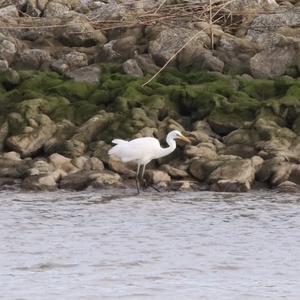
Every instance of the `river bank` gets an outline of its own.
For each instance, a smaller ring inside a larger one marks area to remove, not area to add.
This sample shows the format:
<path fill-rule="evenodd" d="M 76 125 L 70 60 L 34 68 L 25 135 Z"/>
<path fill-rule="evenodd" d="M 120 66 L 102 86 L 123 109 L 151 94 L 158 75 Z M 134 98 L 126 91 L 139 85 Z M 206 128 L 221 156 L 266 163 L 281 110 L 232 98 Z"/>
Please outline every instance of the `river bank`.
<path fill-rule="evenodd" d="M 81 190 L 91 186 L 98 188 L 116 187 L 125 188 L 134 186 L 135 168 L 109 158 L 107 154 L 113 138 L 127 139 L 144 136 L 155 136 L 163 143 L 167 133 L 176 128 L 192 139 L 192 145 L 179 144 L 174 154 L 151 164 L 146 174 L 148 181 L 163 190 L 204 190 L 238 192 L 246 192 L 255 187 L 275 188 L 284 192 L 296 192 L 300 190 L 300 89 L 298 51 L 300 40 L 296 26 L 298 18 L 297 7 L 261 1 L 260 11 L 254 10 L 251 20 L 241 19 L 238 31 L 213 23 L 213 37 L 207 32 L 205 23 L 180 19 L 167 24 L 158 23 L 100 30 L 96 27 L 104 20 L 105 12 L 111 17 L 114 11 L 122 14 L 122 10 L 111 10 L 113 2 L 93 4 L 78 2 L 50 1 L 43 8 L 25 0 L 26 4 L 1 4 L 0 55 L 0 186 L 19 184 L 23 189 L 40 190 L 70 189 Z M 193 34 L 197 35 L 156 78 L 151 78 Z M 97 24 L 90 21 L 93 13 Z M 117 14 L 115 21 L 124 20 Z M 248 29 L 241 32 L 246 22 Z M 183 23 L 190 26 L 183 30 Z M 267 22 L 268 26 L 259 27 Z"/>

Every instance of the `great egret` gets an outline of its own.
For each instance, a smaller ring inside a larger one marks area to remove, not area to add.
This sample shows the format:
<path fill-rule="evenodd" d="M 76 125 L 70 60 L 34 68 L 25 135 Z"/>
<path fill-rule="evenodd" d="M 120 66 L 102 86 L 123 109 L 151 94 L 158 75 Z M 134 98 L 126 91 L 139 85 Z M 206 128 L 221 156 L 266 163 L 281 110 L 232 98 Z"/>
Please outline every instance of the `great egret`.
<path fill-rule="evenodd" d="M 136 179 L 136 183 L 138 194 L 140 190 L 139 174 L 140 172 L 140 167 L 142 166 L 141 180 L 143 180 L 146 165 L 152 160 L 160 158 L 170 154 L 176 149 L 176 144 L 175 140 L 180 139 L 186 142 L 190 143 L 190 140 L 177 130 L 173 130 L 166 136 L 166 141 L 169 146 L 170 147 L 164 148 L 161 147 L 159 141 L 155 138 L 151 137 L 147 137 L 137 138 L 130 141 L 126 141 L 121 139 L 116 139 L 112 140 L 112 144 L 117 144 L 111 148 L 108 152 L 110 156 L 114 156 L 118 158 L 125 163 L 129 162 L 133 162 L 137 164 Z"/>

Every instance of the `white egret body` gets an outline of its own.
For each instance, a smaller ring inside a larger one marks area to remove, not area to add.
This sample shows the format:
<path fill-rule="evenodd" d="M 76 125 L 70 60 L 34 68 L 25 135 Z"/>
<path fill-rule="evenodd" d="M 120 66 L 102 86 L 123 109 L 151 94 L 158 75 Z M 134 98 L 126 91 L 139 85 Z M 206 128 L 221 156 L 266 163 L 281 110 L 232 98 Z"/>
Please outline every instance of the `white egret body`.
<path fill-rule="evenodd" d="M 137 138 L 130 141 L 126 141 L 121 139 L 115 139 L 111 142 L 117 145 L 111 148 L 108 152 L 110 156 L 114 156 L 118 158 L 125 163 L 129 162 L 133 162 L 138 165 L 137 170 L 137 188 L 139 192 L 139 184 L 138 179 L 140 167 L 142 164 L 143 168 L 141 178 L 142 180 L 143 178 L 146 165 L 152 160 L 160 158 L 165 156 L 173 152 L 176 148 L 176 144 L 175 139 L 180 139 L 190 143 L 189 139 L 184 136 L 177 130 L 172 130 L 167 136 L 166 140 L 169 147 L 165 148 L 161 147 L 159 142 L 156 138 L 148 137 Z"/>

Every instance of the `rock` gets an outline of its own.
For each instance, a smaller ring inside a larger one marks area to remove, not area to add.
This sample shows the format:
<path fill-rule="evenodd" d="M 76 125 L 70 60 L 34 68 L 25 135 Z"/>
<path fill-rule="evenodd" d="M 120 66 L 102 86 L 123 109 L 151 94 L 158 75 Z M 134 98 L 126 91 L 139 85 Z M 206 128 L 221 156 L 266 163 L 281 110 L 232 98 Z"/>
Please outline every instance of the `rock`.
<path fill-rule="evenodd" d="M 216 169 L 224 163 L 224 161 L 220 159 L 220 160 L 207 161 L 205 158 L 196 158 L 191 161 L 191 163 L 189 169 L 190 173 L 196 178 L 200 181 L 204 181 L 208 179 L 209 175 Z"/>
<path fill-rule="evenodd" d="M 224 62 L 222 61 L 218 58 L 214 56 L 213 56 L 211 52 L 207 51 L 200 55 L 198 57 L 195 65 L 202 69 L 210 71 L 213 71 L 222 72 L 224 68 Z"/>
<path fill-rule="evenodd" d="M 68 6 L 58 2 L 54 1 L 49 1 L 46 7 L 43 12 L 43 16 L 46 17 L 64 17 L 70 10 L 70 8 Z"/>
<path fill-rule="evenodd" d="M 200 190 L 200 187 L 198 183 L 194 181 L 182 180 L 178 180 L 176 181 L 172 181 L 170 184 L 170 190 L 175 191 L 191 191 Z"/>
<path fill-rule="evenodd" d="M 106 170 L 100 173 L 97 173 L 91 176 L 92 179 L 93 177 L 93 181 L 92 186 L 95 188 L 104 188 L 110 186 L 118 187 L 122 186 L 121 179 L 120 175 L 117 174 L 110 171 L 106 171 Z"/>
<path fill-rule="evenodd" d="M 10 68 L 8 68 L 8 70 L 3 74 L 5 75 L 4 80 L 5 83 L 11 85 L 18 85 L 20 82 L 20 77 L 17 71 L 14 70 Z"/>
<path fill-rule="evenodd" d="M 224 70 L 229 71 L 240 74 L 245 73 L 250 73 L 250 60 L 261 48 L 253 41 L 246 39 L 239 38 L 228 34 L 221 35 L 221 37 L 214 53 L 217 58 L 225 63 Z"/>
<path fill-rule="evenodd" d="M 45 68 L 49 66 L 51 59 L 50 55 L 46 50 L 36 49 L 25 49 L 20 55 L 20 63 L 22 67 L 23 68 L 36 69 Z"/>
<path fill-rule="evenodd" d="M 1 157 L 8 160 L 15 161 L 21 161 L 21 158 L 19 153 L 12 151 L 8 152 L 6 152 L 1 154 Z"/>
<path fill-rule="evenodd" d="M 4 151 L 3 150 L 3 146 L 4 148 L 5 141 L 8 135 L 8 124 L 9 123 L 5 122 L 1 125 L 0 126 L 0 152 Z"/>
<path fill-rule="evenodd" d="M 34 174 L 38 175 L 36 174 L 41 175 L 49 174 L 52 170 L 53 172 L 53 168 L 50 164 L 43 160 L 37 160 L 33 162 L 32 168 L 36 169 L 37 173 Z"/>
<path fill-rule="evenodd" d="M 274 9 L 278 7 L 278 5 L 276 1 L 274 0 L 235 0 L 235 1 L 228 3 L 230 4 L 225 7 L 231 11 L 238 12 L 240 12 L 245 10 L 247 11 L 250 9 L 254 9 L 258 10 L 263 9 Z"/>
<path fill-rule="evenodd" d="M 124 174 L 126 176 L 130 178 L 132 178 L 136 176 L 136 172 L 130 169 L 129 168 L 126 164 L 121 161 L 116 159 L 110 158 L 108 162 L 108 165 L 111 170 L 115 172 L 120 174 Z"/>
<path fill-rule="evenodd" d="M 268 13 L 264 13 L 260 14 L 254 18 L 250 25 L 250 27 L 247 32 L 247 37 L 253 39 L 253 40 L 266 39 L 265 33 L 269 34 L 274 32 L 278 30 L 279 28 L 284 27 L 289 27 L 296 28 L 300 21 L 300 9 L 298 6 L 297 8 L 287 9 L 286 8 L 278 9 L 272 14 Z"/>
<path fill-rule="evenodd" d="M 135 59 L 128 59 L 128 60 L 124 62 L 122 66 L 124 71 L 126 74 L 138 77 L 143 77 L 144 75 L 142 70 Z"/>
<path fill-rule="evenodd" d="M 79 156 L 81 157 L 76 157 L 71 160 L 72 164 L 76 167 L 81 170 L 86 170 L 88 169 L 84 166 L 86 166 L 89 160 L 88 157 L 84 156 Z"/>
<path fill-rule="evenodd" d="M 11 155 L 13 157 L 9 157 L 9 155 L 2 154 L 0 158 L 0 177 L 18 178 L 22 178 L 23 177 L 29 173 L 29 170 L 32 166 L 32 160 L 30 159 L 25 159 L 23 160 L 17 159 Z"/>
<path fill-rule="evenodd" d="M 39 127 L 34 129 L 31 133 L 22 133 L 18 135 L 14 135 L 7 138 L 6 143 L 7 147 L 12 150 L 20 153 L 23 157 L 27 157 L 32 155 L 42 148 L 48 139 L 50 139 L 56 130 L 56 126 L 54 122 L 47 116 L 43 114 L 37 116 L 37 120 Z"/>
<path fill-rule="evenodd" d="M 100 111 L 100 112 L 87 121 L 80 127 L 75 135 L 69 140 L 65 144 L 66 151 L 71 157 L 75 157 L 83 155 L 86 149 L 86 145 L 95 139 L 97 135 L 101 131 L 108 126 L 109 122 L 113 121 L 114 113 L 108 113 L 104 111 Z M 101 157 L 98 158 L 102 160 Z M 98 156 L 94 154 L 94 156 Z"/>
<path fill-rule="evenodd" d="M 21 186 L 23 189 L 32 190 L 39 190 L 37 191 L 46 190 L 55 190 L 57 187 L 56 181 L 54 179 L 51 175 L 34 175 L 27 177 L 22 181 Z"/>
<path fill-rule="evenodd" d="M 160 68 L 156 65 L 151 55 L 147 54 L 143 54 L 141 55 L 135 55 L 135 57 L 134 57 L 144 74 L 154 74 L 159 71 Z"/>
<path fill-rule="evenodd" d="M 114 0 L 112 0 L 105 3 L 99 1 L 97 4 L 91 11 L 87 16 L 88 18 L 93 20 L 95 21 L 102 22 L 108 20 L 119 20 L 124 19 L 122 18 L 126 16 L 126 11 L 127 11 L 124 5 Z"/>
<path fill-rule="evenodd" d="M 15 44 L 15 41 L 11 38 L 7 37 L 1 33 L 0 34 L 0 59 L 5 60 L 9 63 L 8 64 L 12 63 L 14 59 L 17 52 L 17 48 Z"/>
<path fill-rule="evenodd" d="M 0 73 L 3 73 L 9 69 L 9 65 L 7 61 L 5 60 L 0 59 Z"/>
<path fill-rule="evenodd" d="M 197 57 L 205 52 L 204 47 L 205 45 L 209 45 L 210 41 L 209 37 L 205 32 L 201 31 L 192 30 L 181 27 L 164 27 L 159 33 L 155 39 L 149 42 L 149 52 L 158 65 L 162 66 L 190 39 L 197 34 L 199 36 L 191 41 L 179 54 L 177 58 L 178 63 L 182 66 L 187 66 L 193 63 Z M 176 59 L 172 62 L 175 63 Z"/>
<path fill-rule="evenodd" d="M 167 173 L 173 178 L 179 179 L 182 178 L 188 177 L 188 173 L 184 170 L 182 170 L 180 169 L 167 164 L 165 164 L 160 167 L 161 170 Z"/>
<path fill-rule="evenodd" d="M 208 160 L 213 160 L 217 158 L 216 147 L 211 143 L 200 143 L 196 146 L 187 146 L 185 149 L 184 153 L 189 157 L 202 157 L 207 159 Z"/>
<path fill-rule="evenodd" d="M 15 18 L 19 16 L 18 13 L 18 11 L 15 5 L 10 5 L 0 8 L 0 17 L 15 17 Z"/>
<path fill-rule="evenodd" d="M 20 180 L 21 179 L 10 178 L 4 177 L 0 177 L 0 187 L 3 188 L 6 186 L 13 186 L 15 188 L 18 184 L 19 186 Z"/>
<path fill-rule="evenodd" d="M 89 160 L 90 168 L 91 170 L 98 171 L 102 171 L 104 170 L 104 166 L 103 162 L 96 157 L 91 157 Z"/>
<path fill-rule="evenodd" d="M 208 180 L 211 185 L 211 189 L 215 191 L 244 192 L 251 190 L 251 185 L 254 181 L 257 170 L 262 166 L 263 160 L 259 157 L 255 157 L 251 159 L 245 159 L 226 161 L 219 167 L 213 171 L 210 175 Z"/>
<path fill-rule="evenodd" d="M 88 187 L 93 180 L 94 179 L 89 176 L 93 173 L 90 171 L 78 171 L 80 172 L 73 173 L 68 175 L 63 178 L 62 179 L 59 184 L 59 187 L 65 189 L 77 190 L 82 190 Z"/>
<path fill-rule="evenodd" d="M 257 174 L 257 179 L 261 182 L 267 182 L 272 186 L 276 186 L 285 181 L 288 181 L 293 168 L 293 164 L 290 163 L 285 161 L 285 158 L 281 157 L 274 157 L 274 158 L 266 160 Z"/>
<path fill-rule="evenodd" d="M 99 159 L 107 164 L 108 164 L 110 158 L 108 154 L 108 152 L 111 147 L 112 146 L 107 144 L 103 141 L 98 141 L 96 145 L 93 154 L 95 157 L 99 158 Z"/>
<path fill-rule="evenodd" d="M 83 82 L 98 83 L 100 79 L 100 76 L 101 72 L 99 67 L 95 65 L 92 65 L 88 66 L 73 70 L 73 71 L 66 72 L 65 75 L 69 78 L 70 78 L 76 81 Z"/>
<path fill-rule="evenodd" d="M 50 163 L 57 169 L 60 169 L 67 173 L 73 173 L 79 171 L 77 167 L 72 164 L 71 159 L 64 156 L 60 154 L 56 153 L 53 154 L 49 156 L 51 157 L 48 158 Z"/>
<path fill-rule="evenodd" d="M 62 42 L 65 46 L 74 47 L 89 47 L 94 46 L 100 44 L 102 45 L 106 43 L 106 38 L 100 30 L 95 30 L 86 18 L 81 17 L 77 16 L 79 17 L 75 17 L 69 22 L 67 27 L 59 28 L 57 29 L 56 34 L 58 40 Z"/>
<path fill-rule="evenodd" d="M 151 183 L 155 185 L 157 184 L 164 183 L 168 183 L 171 181 L 171 177 L 165 172 L 158 170 L 147 170 L 146 173 L 146 177 Z"/>
<path fill-rule="evenodd" d="M 64 151 L 64 147 L 63 143 L 67 140 L 71 138 L 72 135 L 74 135 L 76 128 L 74 124 L 71 121 L 67 120 L 63 120 L 60 122 L 56 123 L 57 130 L 54 134 L 50 139 L 46 141 L 43 147 L 45 153 L 47 154 L 51 154 L 57 152 L 62 152 Z"/>
<path fill-rule="evenodd" d="M 296 193 L 300 192 L 300 185 L 297 184 L 293 182 L 289 181 L 285 181 L 281 183 L 276 187 L 276 191 L 282 193 Z"/>
<path fill-rule="evenodd" d="M 281 45 L 277 47 L 268 48 L 260 52 L 254 56 L 250 60 L 250 66 L 251 74 L 256 78 L 275 78 L 279 76 L 284 74 L 289 66 L 295 65 L 295 58 L 298 54 L 296 47 L 292 44 L 290 45 L 286 45 Z"/>

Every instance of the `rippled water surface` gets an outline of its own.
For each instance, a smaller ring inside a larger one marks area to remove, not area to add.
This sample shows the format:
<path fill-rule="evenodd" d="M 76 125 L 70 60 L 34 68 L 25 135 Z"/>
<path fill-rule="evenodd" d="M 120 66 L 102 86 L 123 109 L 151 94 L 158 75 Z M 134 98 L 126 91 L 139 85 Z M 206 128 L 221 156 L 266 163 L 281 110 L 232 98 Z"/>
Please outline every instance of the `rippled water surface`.
<path fill-rule="evenodd" d="M 0 199 L 0 299 L 10 300 L 71 299 L 217 299 L 300 299 L 300 196 L 258 192 L 246 194 L 221 194 L 205 192 L 185 193 L 145 193 L 137 197 L 132 191 L 89 192 L 26 193 L 1 191 Z"/>

